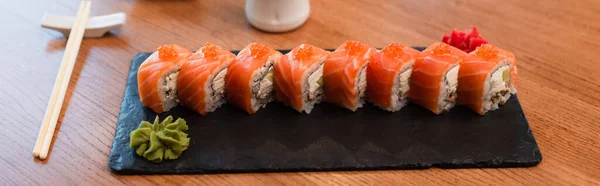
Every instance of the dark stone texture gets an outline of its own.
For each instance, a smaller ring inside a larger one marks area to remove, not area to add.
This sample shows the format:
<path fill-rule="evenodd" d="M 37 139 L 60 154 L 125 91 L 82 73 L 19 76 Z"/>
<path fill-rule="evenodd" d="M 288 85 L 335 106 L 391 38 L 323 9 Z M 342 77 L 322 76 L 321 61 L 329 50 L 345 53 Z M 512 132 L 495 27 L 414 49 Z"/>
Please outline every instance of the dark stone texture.
<path fill-rule="evenodd" d="M 188 150 L 177 160 L 166 160 L 161 163 L 152 163 L 137 155 L 129 146 L 129 133 L 136 128 L 142 120 L 152 121 L 156 114 L 140 102 L 137 87 L 137 69 L 150 53 L 140 53 L 133 59 L 109 160 L 111 170 L 120 174 L 181 174 L 204 173 L 259 172 L 359 170 L 400 169 L 424 169 L 432 167 L 448 168 L 511 167 L 524 167 L 535 166 L 541 161 L 542 157 L 522 109 L 516 96 L 512 98 L 500 109 L 481 116 L 466 108 L 459 106 L 444 114 L 436 115 L 414 104 L 410 104 L 398 112 L 392 113 L 381 110 L 368 103 L 356 113 L 324 103 L 317 105 L 310 115 L 302 114 L 277 102 L 269 104 L 254 115 L 250 115 L 227 104 L 205 117 L 181 106 L 160 115 L 161 119 L 171 114 L 175 118 L 182 117 L 188 122 L 191 142 Z"/>

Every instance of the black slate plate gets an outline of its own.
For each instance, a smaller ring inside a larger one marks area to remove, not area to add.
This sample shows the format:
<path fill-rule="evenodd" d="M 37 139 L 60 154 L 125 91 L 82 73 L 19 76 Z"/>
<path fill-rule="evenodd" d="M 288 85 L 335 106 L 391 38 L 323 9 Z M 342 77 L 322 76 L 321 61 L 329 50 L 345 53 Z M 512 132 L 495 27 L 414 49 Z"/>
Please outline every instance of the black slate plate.
<path fill-rule="evenodd" d="M 309 115 L 301 114 L 279 103 L 272 103 L 254 115 L 250 115 L 229 105 L 223 107 L 205 117 L 181 106 L 159 116 L 163 118 L 168 115 L 184 118 L 188 122 L 191 141 L 189 148 L 179 159 L 153 163 L 137 156 L 133 149 L 129 148 L 129 133 L 136 128 L 142 120 L 153 120 L 156 114 L 140 103 L 137 87 L 137 71 L 140 64 L 148 57 L 150 53 L 140 53 L 133 59 L 109 160 L 110 167 L 114 172 L 122 174 L 170 174 L 251 172 L 314 171 L 347 170 L 407 169 L 425 169 L 430 167 L 451 168 L 495 167 L 524 167 L 535 166 L 541 161 L 542 157 L 518 100 L 515 96 L 500 109 L 480 116 L 464 107 L 457 107 L 442 115 L 436 115 L 412 103 L 396 113 L 385 112 L 369 104 L 355 112 L 353 112 L 324 103 L 319 104 Z"/>

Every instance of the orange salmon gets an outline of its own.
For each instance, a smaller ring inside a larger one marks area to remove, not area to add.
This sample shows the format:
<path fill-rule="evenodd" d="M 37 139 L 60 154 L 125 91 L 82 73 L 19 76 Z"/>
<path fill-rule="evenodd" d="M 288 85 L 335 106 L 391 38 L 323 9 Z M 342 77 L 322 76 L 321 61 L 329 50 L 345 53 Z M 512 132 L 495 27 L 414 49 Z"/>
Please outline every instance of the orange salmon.
<path fill-rule="evenodd" d="M 273 100 L 272 92 L 273 90 L 273 69 L 276 62 L 281 58 L 282 54 L 279 52 L 274 50 L 263 44 L 253 43 L 244 48 L 237 56 L 237 60 L 229 66 L 225 82 L 227 102 L 235 106 L 244 110 L 250 114 L 255 113 L 259 108 L 264 106 Z"/>
<path fill-rule="evenodd" d="M 407 104 L 407 100 L 410 83 L 410 76 L 412 72 L 412 67 L 416 57 L 420 52 L 416 50 L 398 43 L 391 43 L 380 51 L 378 51 L 373 55 L 372 60 L 368 65 L 367 72 L 367 99 L 374 104 L 383 109 L 394 112 L 399 110 Z"/>
<path fill-rule="evenodd" d="M 375 53 L 376 49 L 357 41 L 346 41 L 327 57 L 324 65 L 323 84 L 324 100 L 329 103 L 355 111 L 362 106 L 364 102 L 365 92 L 367 85 L 367 72 L 366 68 L 373 54 Z"/>
<path fill-rule="evenodd" d="M 224 79 L 227 74 L 227 67 L 237 58 L 234 54 L 227 50 L 208 42 L 204 46 L 190 56 L 186 62 L 182 66 L 177 79 L 178 94 L 181 104 L 196 111 L 202 115 L 206 115 L 210 112 L 212 112 L 224 103 L 225 87 L 225 83 Z"/>
<path fill-rule="evenodd" d="M 319 81 L 322 77 L 323 73 L 323 64 L 330 52 L 324 50 L 307 44 L 302 44 L 283 56 L 277 64 L 275 70 L 275 83 L 274 87 L 277 100 L 282 102 L 300 112 L 310 113 L 315 104 L 321 101 L 322 93 L 322 87 Z"/>
<path fill-rule="evenodd" d="M 180 68 L 181 65 L 191 53 L 189 50 L 177 45 L 162 45 L 157 51 L 152 54 L 142 63 L 137 72 L 138 88 L 141 102 L 146 106 L 150 108 L 157 113 L 161 113 L 169 110 L 177 105 L 176 88 L 173 84 L 176 80 L 177 72 Z"/>
<path fill-rule="evenodd" d="M 431 45 L 419 54 L 414 64 L 411 79 L 409 94 L 410 100 L 437 114 L 447 111 L 455 105 L 456 96 L 457 78 L 460 64 L 467 53 L 461 50 L 444 43 L 439 42 Z"/>
<path fill-rule="evenodd" d="M 511 94 L 515 90 L 514 85 L 517 79 L 516 68 L 516 60 L 513 54 L 489 44 L 485 44 L 480 46 L 466 56 L 461 65 L 458 77 L 458 98 L 457 103 L 465 105 L 479 114 L 482 115 L 489 111 L 497 109 L 499 104 L 504 104 L 510 98 Z"/>

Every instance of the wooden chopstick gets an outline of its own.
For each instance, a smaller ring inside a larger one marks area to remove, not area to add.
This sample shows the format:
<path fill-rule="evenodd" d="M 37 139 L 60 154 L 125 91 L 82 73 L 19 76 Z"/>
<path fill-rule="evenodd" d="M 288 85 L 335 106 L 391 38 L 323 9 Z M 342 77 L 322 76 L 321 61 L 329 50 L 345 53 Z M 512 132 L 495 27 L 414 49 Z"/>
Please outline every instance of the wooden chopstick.
<path fill-rule="evenodd" d="M 53 107 L 56 101 L 60 87 L 59 86 L 63 79 L 63 75 L 67 65 L 68 64 L 64 61 L 68 61 L 69 56 L 71 55 L 71 51 L 73 46 L 74 39 L 69 39 L 66 46 L 62 61 L 57 76 L 47 107 L 37 139 L 34 147 L 33 154 L 34 157 L 39 157 L 39 155 L 48 127 L 49 120 L 53 113 Z M 82 16 L 84 8 L 87 3 L 81 2 L 77 13 L 76 20 L 74 24 L 71 29 L 69 36 L 75 36 L 77 31 L 78 26 L 81 21 L 76 21 Z"/>
<path fill-rule="evenodd" d="M 83 0 L 80 4 L 75 22 L 71 30 L 63 58 L 61 64 L 46 111 L 33 152 L 34 157 L 37 157 L 43 160 L 47 157 L 54 133 L 60 112 L 72 73 L 76 60 L 77 56 L 89 17 L 91 9 L 91 1 L 87 0 Z"/>

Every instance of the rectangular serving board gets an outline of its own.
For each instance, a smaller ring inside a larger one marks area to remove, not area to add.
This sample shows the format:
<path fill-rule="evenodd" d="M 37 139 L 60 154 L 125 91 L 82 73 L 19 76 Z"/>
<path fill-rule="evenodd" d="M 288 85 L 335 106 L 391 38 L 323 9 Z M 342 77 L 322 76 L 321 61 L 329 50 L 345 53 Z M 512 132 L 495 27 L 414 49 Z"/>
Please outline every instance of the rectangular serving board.
<path fill-rule="evenodd" d="M 535 166 L 543 159 L 517 97 L 513 97 L 499 109 L 481 116 L 464 107 L 458 106 L 447 113 L 436 115 L 414 104 L 410 104 L 401 110 L 393 113 L 381 110 L 370 104 L 354 112 L 325 103 L 318 104 L 310 114 L 302 114 L 277 102 L 271 103 L 252 116 L 230 105 L 225 105 L 206 116 L 202 116 L 189 109 L 180 106 L 158 116 L 162 118 L 171 115 L 176 118 L 180 117 L 186 120 L 189 126 L 190 146 L 178 159 L 154 163 L 136 155 L 133 149 L 129 147 L 129 134 L 144 120 L 153 121 L 156 115 L 152 110 L 143 106 L 139 99 L 137 83 L 137 69 L 151 53 L 140 53 L 134 57 L 129 74 L 109 160 L 110 169 L 117 174 L 191 174 L 214 173 L 265 172 L 411 169 L 426 169 L 431 167 L 448 168 L 494 168 Z M 290 50 L 280 50 L 285 54 Z M 421 51 L 423 47 L 415 47 Z"/>

